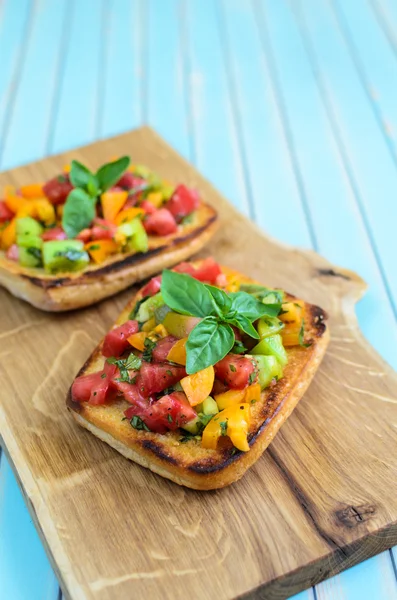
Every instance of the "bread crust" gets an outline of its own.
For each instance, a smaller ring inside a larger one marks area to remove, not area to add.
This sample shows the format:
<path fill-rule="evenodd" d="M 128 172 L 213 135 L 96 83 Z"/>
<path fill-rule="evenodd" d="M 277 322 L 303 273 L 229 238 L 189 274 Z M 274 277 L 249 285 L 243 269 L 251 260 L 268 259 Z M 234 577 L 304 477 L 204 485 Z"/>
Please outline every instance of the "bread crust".
<path fill-rule="evenodd" d="M 306 303 L 305 308 L 306 339 L 310 339 L 311 344 L 309 348 L 298 347 L 286 348 L 289 360 L 284 370 L 284 377 L 273 386 L 268 388 L 261 393 L 261 401 L 251 406 L 252 418 L 248 436 L 250 449 L 247 453 L 237 451 L 232 446 L 228 438 L 221 438 L 215 451 L 202 448 L 199 441 L 193 439 L 183 443 L 180 432 L 170 432 L 163 434 L 134 430 L 127 420 L 123 420 L 124 411 L 130 404 L 119 398 L 111 404 L 98 406 L 74 402 L 70 388 L 66 403 L 76 421 L 82 426 L 120 452 L 123 456 L 180 485 L 199 490 L 210 490 L 224 487 L 241 478 L 249 467 L 254 464 L 274 438 L 278 430 L 290 415 L 308 387 L 323 357 L 329 341 L 329 329 L 325 326 L 326 314 L 320 307 Z M 101 353 L 102 341 L 89 358 L 78 374 L 82 375 L 97 371 L 103 367 L 104 359 Z M 124 322 L 139 296 L 136 296 L 127 306 L 116 322 Z M 224 271 L 230 273 L 230 269 L 222 267 Z M 244 277 L 245 282 L 253 281 Z"/>
<path fill-rule="evenodd" d="M 216 210 L 203 202 L 197 211 L 191 224 L 169 236 L 149 236 L 149 249 L 147 253 L 129 254 L 119 254 L 111 257 L 102 265 L 91 265 L 82 272 L 65 274 L 61 276 L 47 274 L 41 269 L 26 268 L 13 261 L 7 259 L 4 252 L 0 252 L 0 284 L 14 295 L 45 311 L 57 312 L 76 309 L 93 304 L 122 290 L 129 286 L 181 261 L 186 260 L 203 248 L 214 234 L 218 226 Z"/>

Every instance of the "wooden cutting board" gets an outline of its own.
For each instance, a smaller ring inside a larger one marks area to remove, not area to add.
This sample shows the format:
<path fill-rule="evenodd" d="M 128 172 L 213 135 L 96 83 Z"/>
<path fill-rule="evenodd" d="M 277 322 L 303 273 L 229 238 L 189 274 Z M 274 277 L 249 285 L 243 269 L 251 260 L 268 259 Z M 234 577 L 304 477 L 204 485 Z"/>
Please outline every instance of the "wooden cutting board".
<path fill-rule="evenodd" d="M 329 311 L 332 340 L 328 353 L 308 392 L 265 454 L 241 481 L 221 491 L 197 492 L 179 487 L 124 459 L 105 444 L 77 426 L 65 409 L 65 396 L 76 372 L 116 317 L 131 294 L 131 290 L 91 308 L 68 314 L 45 314 L 1 290 L 0 361 L 1 377 L 0 428 L 1 438 L 66 596 L 75 600 L 162 599 L 228 599 L 243 595 L 249 598 L 285 598 L 397 543 L 397 376 L 364 339 L 357 326 L 353 305 L 365 291 L 365 284 L 356 274 L 335 267 L 314 253 L 289 248 L 271 240 L 223 199 L 201 176 L 150 129 L 142 129 L 1 174 L 0 185 L 25 183 L 50 177 L 73 157 L 94 168 L 114 155 L 131 154 L 134 162 L 147 164 L 166 178 L 195 186 L 219 211 L 223 226 L 205 253 L 267 284 L 283 288 Z"/>

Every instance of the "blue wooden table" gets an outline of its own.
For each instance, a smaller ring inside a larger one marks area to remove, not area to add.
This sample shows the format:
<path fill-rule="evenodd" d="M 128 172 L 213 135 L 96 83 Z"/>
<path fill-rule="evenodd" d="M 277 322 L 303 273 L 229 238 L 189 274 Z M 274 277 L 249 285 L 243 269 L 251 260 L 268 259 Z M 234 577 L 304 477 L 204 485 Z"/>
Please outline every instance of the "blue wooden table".
<path fill-rule="evenodd" d="M 337 264 L 357 271 L 369 284 L 369 292 L 356 309 L 362 329 L 375 348 L 397 369 L 397 270 L 395 264 L 397 252 L 397 0 L 89 0 L 0 0 L 0 169 L 5 169 L 148 123 L 191 161 L 237 206 L 273 236 L 297 246 L 312 247 Z M 28 513 L 4 453 L 0 465 L 0 598 L 10 600 L 56 600 L 60 590 Z M 378 556 L 295 597 L 301 600 L 397 600 L 397 548 Z"/>

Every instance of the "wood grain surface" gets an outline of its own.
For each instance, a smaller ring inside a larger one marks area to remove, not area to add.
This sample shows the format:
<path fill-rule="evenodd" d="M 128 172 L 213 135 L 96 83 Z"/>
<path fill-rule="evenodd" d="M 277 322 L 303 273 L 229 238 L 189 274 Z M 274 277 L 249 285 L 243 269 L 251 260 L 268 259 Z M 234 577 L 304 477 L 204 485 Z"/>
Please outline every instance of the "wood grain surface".
<path fill-rule="evenodd" d="M 93 167 L 115 154 L 131 153 L 134 162 L 144 162 L 167 178 L 197 186 L 205 198 L 219 210 L 223 225 L 205 253 L 269 285 L 280 286 L 329 311 L 332 341 L 328 353 L 307 394 L 265 454 L 239 483 L 218 492 L 198 493 L 177 486 L 129 462 L 75 424 L 65 410 L 65 395 L 74 375 L 132 294 L 130 290 L 97 306 L 73 314 L 47 315 L 1 291 L 0 353 L 1 363 L 0 434 L 67 597 L 75 599 L 114 600 L 120 598 L 232 598 L 242 595 L 254 598 L 284 598 L 397 543 L 397 377 L 362 337 L 355 320 L 354 303 L 365 292 L 365 284 L 356 275 L 333 266 L 314 253 L 294 250 L 268 239 L 255 226 L 229 205 L 200 175 L 148 128 L 143 129 L 1 174 L 0 185 L 49 177 L 73 156 Z"/>

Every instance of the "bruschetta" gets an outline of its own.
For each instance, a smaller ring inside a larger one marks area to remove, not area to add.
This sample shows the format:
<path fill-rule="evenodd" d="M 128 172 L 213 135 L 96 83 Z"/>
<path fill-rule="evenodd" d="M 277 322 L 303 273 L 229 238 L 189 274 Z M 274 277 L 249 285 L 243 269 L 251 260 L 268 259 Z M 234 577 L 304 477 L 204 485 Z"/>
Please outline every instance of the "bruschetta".
<path fill-rule="evenodd" d="M 309 385 L 324 355 L 329 339 L 325 313 L 322 309 L 296 298 L 281 290 L 270 289 L 209 259 L 181 264 L 153 278 L 136 294 L 78 374 L 69 391 L 66 404 L 77 422 L 128 458 L 181 485 L 200 490 L 220 488 L 238 480 L 261 455 L 295 407 Z"/>
<path fill-rule="evenodd" d="M 175 185 L 158 177 L 146 167 L 138 165 L 130 166 L 130 157 L 123 157 L 101 166 L 95 173 L 76 161 L 65 167 L 62 173 L 44 183 L 33 183 L 16 189 L 6 185 L 0 205 L 0 284 L 16 296 L 22 298 L 38 308 L 49 311 L 63 311 L 90 305 L 162 270 L 190 257 L 206 244 L 215 231 L 217 218 L 216 211 L 200 199 L 198 193 L 182 184 Z"/>

